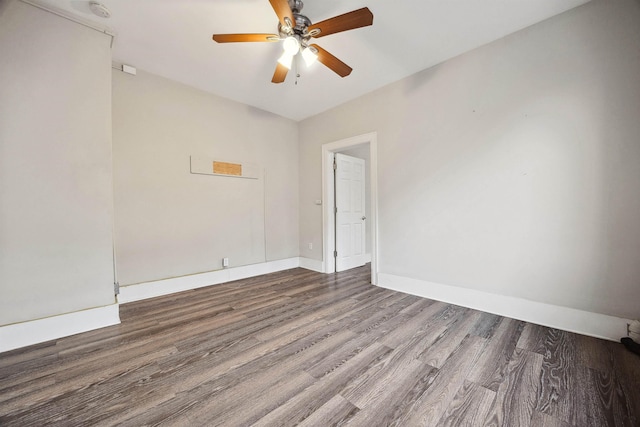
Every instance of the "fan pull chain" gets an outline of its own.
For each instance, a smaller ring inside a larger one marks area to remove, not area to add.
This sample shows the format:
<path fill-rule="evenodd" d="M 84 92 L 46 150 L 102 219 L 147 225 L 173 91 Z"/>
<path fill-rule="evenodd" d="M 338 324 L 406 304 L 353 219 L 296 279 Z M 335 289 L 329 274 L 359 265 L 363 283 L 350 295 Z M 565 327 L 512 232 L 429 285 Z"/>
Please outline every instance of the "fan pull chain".
<path fill-rule="evenodd" d="M 296 55 L 295 60 L 295 70 L 296 76 L 295 85 L 299 84 L 298 83 L 298 78 L 300 77 L 299 70 L 299 55 Z"/>

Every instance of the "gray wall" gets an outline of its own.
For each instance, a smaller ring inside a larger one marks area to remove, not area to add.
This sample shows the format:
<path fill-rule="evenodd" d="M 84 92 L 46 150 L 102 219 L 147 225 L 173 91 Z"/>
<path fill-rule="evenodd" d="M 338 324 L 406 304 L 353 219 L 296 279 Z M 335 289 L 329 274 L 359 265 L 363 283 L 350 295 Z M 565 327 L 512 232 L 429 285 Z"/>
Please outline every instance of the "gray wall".
<path fill-rule="evenodd" d="M 321 197 L 321 144 L 373 131 L 378 131 L 379 247 L 381 272 L 628 318 L 640 318 L 640 59 L 640 2 L 632 0 L 600 1 L 596 0 L 304 121 L 300 125 L 300 242 L 321 242 L 322 215 L 312 202 Z M 321 260 L 321 249 L 307 256 Z"/>
<path fill-rule="evenodd" d="M 18 1 L 5 1 L 0 4 L 0 292 L 0 325 L 36 319 L 115 303 L 113 292 L 112 244 L 111 77 L 110 69 L 111 53 L 109 36 Z"/>
<path fill-rule="evenodd" d="M 229 257 L 232 267 L 298 256 L 298 127 L 296 122 L 138 70 L 137 77 L 113 71 L 113 126 L 115 207 L 118 280 L 125 285 L 221 269 L 222 257 Z M 259 165 L 264 173 L 258 180 L 189 174 L 189 159 L 191 155 L 218 160 Z"/>

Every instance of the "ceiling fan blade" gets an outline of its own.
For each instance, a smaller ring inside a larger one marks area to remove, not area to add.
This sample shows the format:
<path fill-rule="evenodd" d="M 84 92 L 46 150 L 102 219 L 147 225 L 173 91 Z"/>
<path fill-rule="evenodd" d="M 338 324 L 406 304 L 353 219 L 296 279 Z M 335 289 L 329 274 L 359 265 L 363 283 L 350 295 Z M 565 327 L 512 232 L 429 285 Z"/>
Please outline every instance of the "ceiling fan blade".
<path fill-rule="evenodd" d="M 215 41 L 219 43 L 240 42 L 276 42 L 280 40 L 279 36 L 275 34 L 214 34 L 212 38 Z"/>
<path fill-rule="evenodd" d="M 271 5 L 279 19 L 280 23 L 284 26 L 290 26 L 292 29 L 296 25 L 294 16 L 290 7 L 288 0 L 269 0 Z"/>
<path fill-rule="evenodd" d="M 284 81 L 289 70 L 289 69 L 279 63 L 277 63 L 276 69 L 273 76 L 272 81 L 272 83 L 280 83 L 284 82 Z"/>
<path fill-rule="evenodd" d="M 367 7 L 356 10 L 319 22 L 308 27 L 308 32 L 314 37 L 321 37 L 340 32 L 363 27 L 372 25 L 373 21 L 373 14 Z M 320 32 L 315 31 L 313 30 L 320 30 Z"/>
<path fill-rule="evenodd" d="M 310 46 L 317 50 L 318 60 L 323 64 L 342 77 L 346 77 L 352 72 L 352 68 L 316 44 L 313 44 Z"/>

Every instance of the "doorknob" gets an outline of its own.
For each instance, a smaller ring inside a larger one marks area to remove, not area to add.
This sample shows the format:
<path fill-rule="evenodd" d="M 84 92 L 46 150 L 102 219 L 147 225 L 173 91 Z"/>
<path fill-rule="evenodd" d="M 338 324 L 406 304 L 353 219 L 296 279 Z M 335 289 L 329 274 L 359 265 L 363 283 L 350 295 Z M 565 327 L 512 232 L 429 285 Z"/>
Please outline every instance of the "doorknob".
<path fill-rule="evenodd" d="M 360 219 L 365 220 L 366 218 L 366 216 L 362 216 L 362 218 Z"/>

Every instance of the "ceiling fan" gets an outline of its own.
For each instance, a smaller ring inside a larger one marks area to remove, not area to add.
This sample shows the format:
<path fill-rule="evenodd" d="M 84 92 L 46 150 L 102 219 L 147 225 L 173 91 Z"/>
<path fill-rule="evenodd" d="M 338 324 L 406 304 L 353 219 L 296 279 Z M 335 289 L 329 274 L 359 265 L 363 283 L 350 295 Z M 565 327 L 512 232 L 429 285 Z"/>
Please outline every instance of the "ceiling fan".
<path fill-rule="evenodd" d="M 310 44 L 311 38 L 317 38 L 349 30 L 372 25 L 374 16 L 368 8 L 362 8 L 313 24 L 307 16 L 300 14 L 304 3 L 300 0 L 269 0 L 279 20 L 278 29 L 278 34 L 213 34 L 213 40 L 219 43 L 240 42 L 274 42 L 283 41 L 284 54 L 279 58 L 272 80 L 273 83 L 283 83 L 291 66 L 294 58 L 299 52 L 308 65 L 317 60 L 342 77 L 347 77 L 351 73 L 352 68 L 316 44 Z"/>

